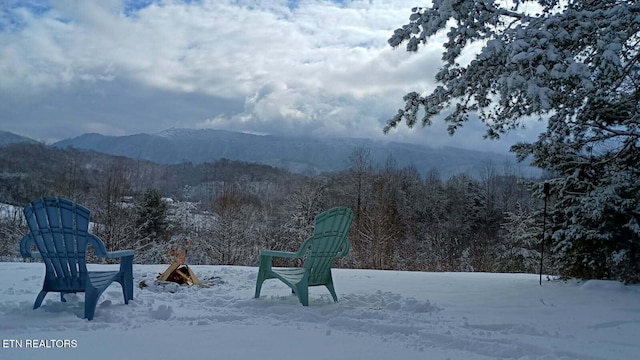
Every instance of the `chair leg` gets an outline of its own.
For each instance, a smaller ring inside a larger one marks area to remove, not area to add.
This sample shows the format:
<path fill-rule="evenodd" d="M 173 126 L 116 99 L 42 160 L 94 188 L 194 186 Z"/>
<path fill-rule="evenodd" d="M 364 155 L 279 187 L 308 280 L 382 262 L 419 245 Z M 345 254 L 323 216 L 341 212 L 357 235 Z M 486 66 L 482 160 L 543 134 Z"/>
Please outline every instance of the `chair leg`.
<path fill-rule="evenodd" d="M 129 300 L 133 300 L 134 296 L 133 297 L 134 291 L 133 281 L 132 277 L 127 277 L 129 278 L 125 278 L 125 287 L 127 290 L 126 295 L 127 299 L 125 299 L 125 304 L 129 304 L 128 303 Z"/>
<path fill-rule="evenodd" d="M 257 277 L 256 282 L 256 287 L 254 297 L 259 299 L 262 285 L 265 280 L 272 278 L 272 277 L 267 275 L 267 273 L 271 268 L 271 257 L 265 256 L 261 256 L 259 268 Z"/>
<path fill-rule="evenodd" d="M 85 302 L 84 317 L 91 321 L 94 318 L 95 310 L 100 293 L 94 288 L 88 287 L 85 292 Z"/>
<path fill-rule="evenodd" d="M 126 279 L 125 281 L 124 276 L 121 276 L 120 278 L 115 281 L 115 282 L 119 283 L 122 289 L 122 292 L 125 304 L 128 304 L 129 298 L 128 288 L 126 284 Z"/>
<path fill-rule="evenodd" d="M 309 290 L 308 281 L 306 274 L 305 276 L 299 283 L 295 284 L 295 289 L 292 288 L 294 291 L 300 302 L 303 306 L 308 306 L 308 288 Z"/>
<path fill-rule="evenodd" d="M 260 259 L 259 268 L 256 283 L 256 287 L 254 297 L 259 298 L 261 290 L 262 285 L 265 280 L 273 278 L 271 273 L 272 265 L 272 256 L 262 255 L 261 254 Z"/>
<path fill-rule="evenodd" d="M 36 309 L 40 307 L 43 300 L 48 292 L 49 291 L 41 290 L 38 295 L 34 303 L 33 309 Z"/>
<path fill-rule="evenodd" d="M 336 302 L 338 301 L 337 296 L 335 292 L 335 290 L 332 285 L 327 284 L 326 286 L 328 289 L 332 297 L 334 302 Z"/>
<path fill-rule="evenodd" d="M 325 285 L 329 291 L 335 303 L 336 302 L 338 301 L 337 297 L 332 280 L 331 276 L 330 274 L 329 281 Z"/>
<path fill-rule="evenodd" d="M 255 291 L 254 298 L 259 298 L 260 296 L 261 289 L 262 285 L 265 280 L 265 278 L 264 271 L 262 267 L 260 267 L 257 278 L 256 282 L 256 286 Z"/>
<path fill-rule="evenodd" d="M 308 285 L 305 283 L 299 283 L 295 292 L 295 293 L 298 298 L 300 302 L 303 306 L 308 306 Z"/>
<path fill-rule="evenodd" d="M 124 300 L 124 303 L 126 304 L 130 303 L 128 301 L 133 299 L 133 286 L 132 279 L 127 277 L 126 275 L 122 275 L 120 279 L 116 280 L 121 286 Z"/>
<path fill-rule="evenodd" d="M 133 281 L 132 269 L 133 261 L 133 256 L 122 257 L 121 260 L 120 269 L 122 273 L 122 280 L 121 284 L 123 289 L 123 293 L 125 304 L 128 304 L 128 301 L 133 299 L 133 294 L 134 290 Z"/>

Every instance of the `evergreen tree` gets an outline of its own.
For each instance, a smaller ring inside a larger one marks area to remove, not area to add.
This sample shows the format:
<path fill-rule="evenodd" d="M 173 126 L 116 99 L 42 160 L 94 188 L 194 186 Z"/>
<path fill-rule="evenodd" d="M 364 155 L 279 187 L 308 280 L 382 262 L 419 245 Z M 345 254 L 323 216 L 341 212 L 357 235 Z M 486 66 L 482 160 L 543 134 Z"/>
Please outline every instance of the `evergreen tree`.
<path fill-rule="evenodd" d="M 443 29 L 451 27 L 444 45 L 443 66 L 436 76 L 439 86 L 428 95 L 411 92 L 404 97 L 406 105 L 390 120 L 385 130 L 398 126 L 403 120 L 410 128 L 418 122 L 418 113 L 424 110 L 421 125 L 430 125 L 436 115 L 443 114 L 451 134 L 468 121 L 472 111 L 487 125 L 487 138 L 498 138 L 507 131 L 523 126 L 531 117 L 548 118 L 547 130 L 534 142 L 518 144 L 512 148 L 520 159 L 533 158 L 533 164 L 551 173 L 552 195 L 555 200 L 550 212 L 553 220 L 550 240 L 561 259 L 561 265 L 565 275 L 639 281 L 640 263 L 638 236 L 640 228 L 636 219 L 640 203 L 640 46 L 640 4 L 636 1 L 612 0 L 593 1 L 571 0 L 562 2 L 557 0 L 513 1 L 509 7 L 506 3 L 480 0 L 433 0 L 430 7 L 414 8 L 408 24 L 395 31 L 388 43 L 395 47 L 406 41 L 408 51 L 414 52 Z M 471 62 L 461 60 L 464 49 L 478 50 Z"/>
<path fill-rule="evenodd" d="M 143 245 L 153 241 L 167 241 L 169 235 L 167 217 L 169 206 L 162 198 L 161 194 L 157 189 L 151 188 L 146 191 L 141 199 L 136 206 L 137 210 L 137 223 L 141 240 Z"/>
<path fill-rule="evenodd" d="M 507 213 L 502 229 L 503 234 L 500 238 L 502 241 L 493 248 L 493 253 L 495 261 L 493 271 L 502 272 L 518 272 L 535 273 L 539 271 L 540 257 L 540 240 L 542 233 L 542 225 L 539 219 L 541 216 L 534 212 L 519 211 Z"/>

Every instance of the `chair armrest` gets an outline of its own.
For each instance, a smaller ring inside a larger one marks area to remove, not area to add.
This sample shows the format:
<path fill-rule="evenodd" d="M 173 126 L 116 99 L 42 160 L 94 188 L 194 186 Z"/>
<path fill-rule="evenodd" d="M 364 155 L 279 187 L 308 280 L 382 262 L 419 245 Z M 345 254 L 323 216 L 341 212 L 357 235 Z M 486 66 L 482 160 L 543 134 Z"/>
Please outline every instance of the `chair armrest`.
<path fill-rule="evenodd" d="M 351 244 L 350 245 L 350 241 L 348 238 L 345 240 L 345 244 L 341 252 L 336 255 L 337 257 L 341 257 L 345 256 L 349 253 Z"/>
<path fill-rule="evenodd" d="M 120 258 L 134 255 L 134 250 L 118 250 L 120 251 L 115 251 L 107 252 L 105 258 L 113 259 L 116 258 Z"/>
<path fill-rule="evenodd" d="M 262 250 L 260 253 L 261 256 L 272 257 L 297 258 L 300 257 L 298 253 L 281 251 L 266 250 Z"/>
<path fill-rule="evenodd" d="M 29 233 L 23 237 L 20 243 L 20 253 L 22 257 L 27 258 L 40 258 L 41 256 L 39 252 L 37 251 L 31 251 L 31 246 L 36 244 L 31 234 Z"/>
<path fill-rule="evenodd" d="M 121 258 L 131 256 L 131 258 L 134 254 L 134 250 L 125 250 L 113 251 L 107 252 L 104 243 L 100 238 L 95 235 L 91 234 L 87 234 L 87 241 L 93 245 L 94 252 L 97 257 L 113 259 L 116 258 Z"/>

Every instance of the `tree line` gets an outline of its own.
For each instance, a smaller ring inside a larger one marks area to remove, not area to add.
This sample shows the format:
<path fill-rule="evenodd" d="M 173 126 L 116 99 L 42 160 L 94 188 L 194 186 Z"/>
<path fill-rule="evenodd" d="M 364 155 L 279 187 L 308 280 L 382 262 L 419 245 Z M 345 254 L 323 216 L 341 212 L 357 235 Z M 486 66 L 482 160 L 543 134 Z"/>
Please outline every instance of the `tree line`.
<path fill-rule="evenodd" d="M 131 248 L 136 250 L 136 263 L 160 263 L 170 261 L 171 251 L 179 248 L 187 251 L 190 264 L 257 265 L 259 249 L 294 250 L 312 233 L 314 216 L 334 206 L 350 206 L 356 215 L 350 234 L 352 252 L 337 265 L 344 267 L 428 271 L 536 272 L 540 262 L 541 218 L 541 201 L 528 190 L 526 181 L 508 164 L 485 163 L 479 177 L 461 174 L 443 180 L 435 169 L 422 177 L 414 166 L 399 168 L 392 157 L 384 165 L 373 164 L 369 148 L 355 148 L 342 171 L 309 177 L 266 166 L 225 160 L 197 165 L 190 164 L 164 165 L 84 151 L 55 149 L 41 145 L 20 144 L 0 149 L 0 164 L 5 169 L 0 180 L 3 184 L 0 202 L 14 204 L 19 208 L 34 198 L 46 195 L 62 196 L 85 205 L 92 211 L 93 231 L 104 240 L 109 250 Z M 17 244 L 25 230 L 19 215 L 2 218 L 0 256 L 17 256 Z M 550 262 L 546 271 L 556 271 Z M 19 153 L 21 161 L 13 161 Z"/>

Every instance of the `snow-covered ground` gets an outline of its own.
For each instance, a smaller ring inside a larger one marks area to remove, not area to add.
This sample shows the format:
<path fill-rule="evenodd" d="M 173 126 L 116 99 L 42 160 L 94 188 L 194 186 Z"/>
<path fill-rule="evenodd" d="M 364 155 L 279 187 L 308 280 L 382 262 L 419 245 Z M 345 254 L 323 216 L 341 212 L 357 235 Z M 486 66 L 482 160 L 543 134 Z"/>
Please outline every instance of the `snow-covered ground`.
<path fill-rule="evenodd" d="M 253 299 L 257 268 L 248 267 L 214 266 L 192 266 L 195 271 L 210 287 L 192 287 L 155 283 L 155 277 L 168 265 L 134 265 L 135 284 L 146 283 L 146 288 L 136 287 L 133 302 L 123 305 L 120 285 L 114 284 L 102 295 L 93 321 L 82 320 L 84 294 L 67 295 L 68 303 L 60 303 L 58 294 L 49 294 L 39 310 L 30 309 L 41 286 L 44 266 L 38 263 L 0 263 L 0 359 L 191 359 L 404 359 L 640 359 L 640 286 L 627 286 L 607 281 L 545 281 L 539 287 L 537 275 L 469 273 L 431 273 L 335 269 L 334 275 L 339 302 L 333 303 L 325 287 L 312 288 L 309 307 L 301 306 L 285 285 L 275 280 L 266 280 L 261 299 Z M 94 269 L 108 268 L 112 265 L 93 265 Z"/>

